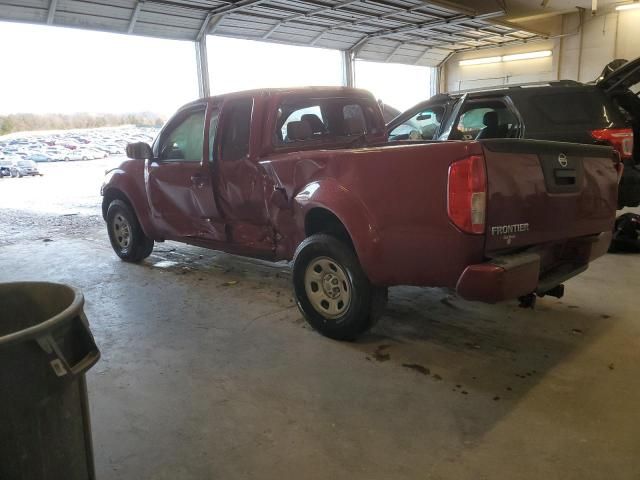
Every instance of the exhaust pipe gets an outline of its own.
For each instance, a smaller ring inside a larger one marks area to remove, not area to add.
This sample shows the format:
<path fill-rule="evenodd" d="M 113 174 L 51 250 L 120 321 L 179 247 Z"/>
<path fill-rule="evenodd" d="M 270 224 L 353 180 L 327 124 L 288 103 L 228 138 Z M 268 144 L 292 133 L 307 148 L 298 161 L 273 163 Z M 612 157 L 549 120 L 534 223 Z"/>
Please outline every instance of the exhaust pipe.
<path fill-rule="evenodd" d="M 518 298 L 519 302 L 519 306 L 522 308 L 529 308 L 534 309 L 537 297 L 541 298 L 548 295 L 559 299 L 563 297 L 565 288 L 563 284 L 560 284 L 546 291 L 542 292 L 536 291 Z"/>

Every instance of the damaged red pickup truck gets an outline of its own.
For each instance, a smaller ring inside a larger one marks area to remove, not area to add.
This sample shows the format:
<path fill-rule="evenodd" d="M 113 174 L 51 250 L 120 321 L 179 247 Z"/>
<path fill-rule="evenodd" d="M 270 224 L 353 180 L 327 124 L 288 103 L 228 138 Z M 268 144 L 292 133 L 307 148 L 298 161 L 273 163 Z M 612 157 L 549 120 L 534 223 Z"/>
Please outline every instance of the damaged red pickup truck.
<path fill-rule="evenodd" d="M 589 262 L 605 253 L 609 244 L 616 210 L 619 162 L 611 148 L 542 141 L 511 139 L 390 144 L 379 107 L 369 92 L 345 88 L 265 89 L 197 100 L 181 108 L 164 127 L 152 146 L 142 143 L 128 145 L 129 160 L 109 172 L 102 189 L 104 214 L 112 247 L 124 261 L 139 261 L 150 255 L 156 241 L 173 240 L 237 254 L 276 260 L 293 260 L 293 283 L 298 306 L 310 324 L 321 333 L 335 339 L 353 339 L 370 327 L 384 305 L 388 286 L 403 284 L 452 288 L 465 299 L 494 302 L 537 294 L 562 295 L 562 282 L 586 269 Z"/>

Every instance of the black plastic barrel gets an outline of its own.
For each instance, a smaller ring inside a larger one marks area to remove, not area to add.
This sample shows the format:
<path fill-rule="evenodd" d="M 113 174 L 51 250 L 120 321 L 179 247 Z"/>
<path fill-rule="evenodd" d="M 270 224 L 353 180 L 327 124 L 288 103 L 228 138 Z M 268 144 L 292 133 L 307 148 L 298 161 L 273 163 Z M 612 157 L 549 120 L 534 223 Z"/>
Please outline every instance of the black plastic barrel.
<path fill-rule="evenodd" d="M 35 282 L 0 283 L 0 480 L 86 480 L 95 478 L 85 372 L 99 360 L 100 353 L 95 343 L 83 311 L 84 299 L 79 290 L 62 284 Z"/>

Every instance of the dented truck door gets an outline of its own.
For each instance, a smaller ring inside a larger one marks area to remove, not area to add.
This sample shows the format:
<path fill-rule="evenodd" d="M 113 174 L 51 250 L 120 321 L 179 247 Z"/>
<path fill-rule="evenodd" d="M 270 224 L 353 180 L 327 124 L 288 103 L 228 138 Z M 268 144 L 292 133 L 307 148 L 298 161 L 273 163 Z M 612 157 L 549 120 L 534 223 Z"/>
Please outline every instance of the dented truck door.
<path fill-rule="evenodd" d="M 265 200 L 265 177 L 263 168 L 257 162 L 257 152 L 252 151 L 252 138 L 260 133 L 261 123 L 256 119 L 259 113 L 252 96 L 242 96 L 226 100 L 222 107 L 219 132 L 215 147 L 214 169 L 217 194 L 227 227 L 227 239 L 233 250 L 268 258 L 274 254 L 274 233 L 270 223 Z"/>
<path fill-rule="evenodd" d="M 161 133 L 153 148 L 154 158 L 147 160 L 145 172 L 145 187 L 154 223 L 166 238 L 196 239 L 214 241 L 225 241 L 225 231 L 214 196 L 211 163 L 209 159 L 210 142 L 204 140 L 214 136 L 217 122 L 217 108 L 201 103 L 184 108 L 168 123 Z"/>

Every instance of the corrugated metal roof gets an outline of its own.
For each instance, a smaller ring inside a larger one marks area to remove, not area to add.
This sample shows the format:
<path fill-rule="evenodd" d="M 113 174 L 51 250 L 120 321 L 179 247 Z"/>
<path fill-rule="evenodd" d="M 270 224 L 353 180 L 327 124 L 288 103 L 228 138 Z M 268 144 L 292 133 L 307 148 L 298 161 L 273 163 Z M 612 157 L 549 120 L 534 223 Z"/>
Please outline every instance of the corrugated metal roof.
<path fill-rule="evenodd" d="M 476 12 L 466 7 L 441 0 L 425 1 L 415 0 L 104 0 L 0 0 L 0 20 L 45 24 L 183 40 L 195 40 L 205 33 L 238 38 L 354 51 L 357 59 L 434 66 L 455 52 L 540 39 L 542 34 L 523 30 L 518 26 L 495 21 L 495 17 L 502 15 L 502 11 Z"/>

